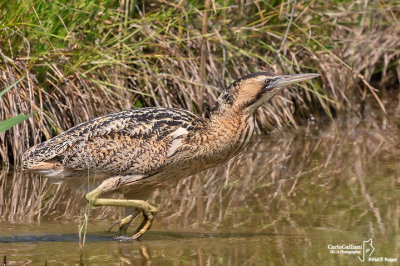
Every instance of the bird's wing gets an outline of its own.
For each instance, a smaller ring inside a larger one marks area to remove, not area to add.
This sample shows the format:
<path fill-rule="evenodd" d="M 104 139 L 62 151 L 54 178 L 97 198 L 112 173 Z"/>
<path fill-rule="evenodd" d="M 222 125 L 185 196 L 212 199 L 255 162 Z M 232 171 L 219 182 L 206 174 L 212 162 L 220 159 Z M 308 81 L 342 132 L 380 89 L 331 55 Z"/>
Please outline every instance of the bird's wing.
<path fill-rule="evenodd" d="M 60 165 L 69 169 L 78 170 L 88 169 L 108 173 L 125 173 L 146 174 L 156 171 L 165 164 L 167 158 L 175 153 L 180 143 L 181 138 L 201 123 L 202 119 L 196 115 L 184 110 L 165 108 L 141 108 L 107 115 L 79 125 L 46 142 L 40 144 L 26 152 L 26 161 L 39 162 L 43 165 L 47 162 Z"/>

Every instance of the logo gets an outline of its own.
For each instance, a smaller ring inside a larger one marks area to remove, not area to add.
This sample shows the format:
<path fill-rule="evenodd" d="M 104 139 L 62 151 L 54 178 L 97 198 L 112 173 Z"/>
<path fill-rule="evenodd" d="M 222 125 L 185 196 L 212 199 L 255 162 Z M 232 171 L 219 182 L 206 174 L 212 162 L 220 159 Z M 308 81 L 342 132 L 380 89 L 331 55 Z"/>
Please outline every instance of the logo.
<path fill-rule="evenodd" d="M 329 243 L 328 248 L 331 254 L 357 255 L 358 259 L 362 262 L 385 262 L 394 263 L 398 261 L 398 257 L 373 257 L 372 254 L 374 253 L 375 249 L 372 238 L 362 242 L 362 245 L 358 244 L 339 244 L 333 245 Z"/>
<path fill-rule="evenodd" d="M 359 255 L 358 257 L 361 262 L 364 262 L 365 260 L 365 256 L 368 255 L 368 257 L 372 257 L 371 256 L 375 249 L 374 250 L 373 243 L 372 238 L 366 241 L 363 241 L 362 250 L 362 259 Z"/>

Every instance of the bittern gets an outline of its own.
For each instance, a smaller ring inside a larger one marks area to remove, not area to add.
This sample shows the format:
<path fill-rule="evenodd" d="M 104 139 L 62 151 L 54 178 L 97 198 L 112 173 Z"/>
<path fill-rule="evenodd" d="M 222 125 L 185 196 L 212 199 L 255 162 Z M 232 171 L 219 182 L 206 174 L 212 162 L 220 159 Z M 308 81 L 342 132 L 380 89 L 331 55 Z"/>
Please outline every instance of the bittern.
<path fill-rule="evenodd" d="M 47 141 L 28 149 L 23 156 L 23 169 L 35 172 L 50 178 L 68 178 L 80 172 L 87 173 L 88 169 L 103 181 L 98 187 L 86 194 L 86 199 L 94 205 L 130 207 L 135 211 L 118 222 L 120 235 L 124 235 L 128 227 L 136 215 L 141 212 L 143 216 L 143 220 L 132 237 L 134 239 L 138 238 L 150 228 L 158 209 L 141 199 L 120 199 L 98 198 L 102 193 L 129 188 L 133 194 L 141 195 L 156 188 L 163 183 L 169 183 L 173 179 L 191 175 L 226 161 L 238 154 L 249 142 L 254 130 L 254 113 L 256 109 L 267 102 L 287 85 L 315 78 L 318 74 L 277 75 L 266 72 L 248 74 L 234 82 L 223 91 L 212 108 L 209 118 L 204 118 L 186 110 L 167 108 L 155 108 L 151 107 L 129 110 L 102 116 L 76 126 Z"/>

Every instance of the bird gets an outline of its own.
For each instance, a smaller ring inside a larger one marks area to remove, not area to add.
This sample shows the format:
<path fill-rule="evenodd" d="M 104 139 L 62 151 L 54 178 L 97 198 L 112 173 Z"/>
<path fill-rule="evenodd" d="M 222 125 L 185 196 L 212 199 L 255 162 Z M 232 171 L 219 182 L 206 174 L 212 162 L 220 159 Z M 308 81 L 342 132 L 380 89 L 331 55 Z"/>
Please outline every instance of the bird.
<path fill-rule="evenodd" d="M 252 137 L 255 126 L 255 111 L 290 84 L 317 78 L 319 74 L 311 73 L 280 75 L 269 72 L 254 72 L 246 75 L 233 82 L 221 92 L 207 118 L 183 109 L 156 107 L 144 107 L 105 115 L 75 126 L 51 139 L 28 149 L 22 156 L 22 169 L 39 174 L 52 179 L 67 179 L 79 174 L 91 172 L 101 181 L 100 185 L 85 195 L 87 201 L 94 206 L 109 206 L 129 207 L 133 212 L 113 225 L 119 225 L 119 236 L 137 240 L 150 228 L 158 211 L 156 207 L 143 200 L 144 195 L 166 183 L 170 183 L 176 179 L 192 175 L 227 161 L 244 149 Z M 137 195 L 136 199 L 102 198 L 102 194 L 115 191 L 129 191 L 131 195 Z M 144 218 L 132 236 L 126 236 L 127 229 L 135 217 L 141 213 Z"/>

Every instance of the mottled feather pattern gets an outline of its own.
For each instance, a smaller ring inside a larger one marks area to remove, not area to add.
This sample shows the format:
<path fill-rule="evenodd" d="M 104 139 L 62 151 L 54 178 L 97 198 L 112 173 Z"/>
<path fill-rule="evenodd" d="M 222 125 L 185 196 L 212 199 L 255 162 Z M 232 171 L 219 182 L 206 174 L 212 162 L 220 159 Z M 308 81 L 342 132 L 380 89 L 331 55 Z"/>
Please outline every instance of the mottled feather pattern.
<path fill-rule="evenodd" d="M 188 111 L 168 108 L 141 108 L 107 115 L 76 126 L 46 142 L 40 144 L 28 150 L 24 155 L 24 168 L 32 170 L 49 177 L 55 177 L 64 178 L 77 172 L 89 170 L 109 177 L 121 175 L 121 184 L 130 184 L 139 180 L 138 176 L 147 177 L 157 174 L 159 179 L 177 178 L 195 173 L 227 160 L 236 154 L 244 144 L 244 136 L 251 135 L 247 122 L 240 121 L 247 117 L 229 115 L 218 117 L 213 120 L 207 120 Z"/>
<path fill-rule="evenodd" d="M 42 162 L 51 160 L 59 162 L 65 167 L 77 170 L 83 170 L 88 168 L 93 170 L 112 173 L 125 173 L 129 172 L 142 173 L 150 173 L 165 164 L 167 150 L 174 140 L 183 136 L 174 136 L 173 134 L 177 129 L 194 130 L 204 127 L 204 119 L 184 110 L 165 108 L 141 108 L 112 114 L 97 118 L 72 128 L 50 140 L 42 143 L 28 150 L 24 155 L 24 169 L 33 169 L 37 163 L 39 170 Z"/>

